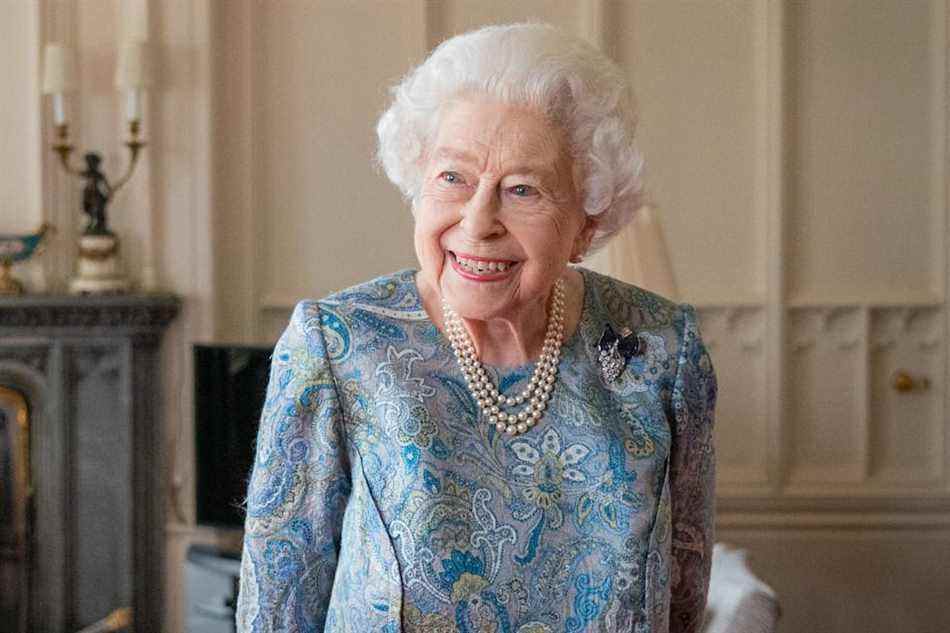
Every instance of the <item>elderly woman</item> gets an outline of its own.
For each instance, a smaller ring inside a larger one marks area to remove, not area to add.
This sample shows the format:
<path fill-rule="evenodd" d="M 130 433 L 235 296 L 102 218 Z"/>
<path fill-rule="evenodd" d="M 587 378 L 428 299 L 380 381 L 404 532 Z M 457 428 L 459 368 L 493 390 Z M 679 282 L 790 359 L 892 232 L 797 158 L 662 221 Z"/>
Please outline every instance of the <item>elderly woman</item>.
<path fill-rule="evenodd" d="M 379 154 L 384 170 L 412 204 L 419 269 L 397 272 L 314 301 L 300 301 L 275 349 L 249 489 L 238 615 L 240 631 L 466 632 L 697 631 L 701 625 L 712 552 L 714 459 L 712 432 L 717 383 L 692 307 L 579 267 L 568 266 L 617 233 L 641 203 L 641 160 L 635 146 L 632 102 L 620 70 L 592 47 L 543 24 L 486 27 L 445 41 L 395 88 L 393 102 L 378 122 Z"/>

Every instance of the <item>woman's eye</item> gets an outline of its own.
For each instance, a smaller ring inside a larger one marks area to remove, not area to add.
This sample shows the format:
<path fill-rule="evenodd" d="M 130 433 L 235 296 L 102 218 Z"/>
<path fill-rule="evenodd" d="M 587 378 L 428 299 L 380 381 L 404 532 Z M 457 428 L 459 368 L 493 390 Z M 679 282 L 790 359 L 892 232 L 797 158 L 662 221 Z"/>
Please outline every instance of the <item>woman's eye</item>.
<path fill-rule="evenodd" d="M 533 186 L 522 184 L 511 187 L 510 191 L 515 195 L 521 197 L 528 197 L 537 194 L 537 189 Z"/>
<path fill-rule="evenodd" d="M 457 172 L 449 171 L 445 171 L 447 172 L 442 172 L 439 176 L 440 179 L 445 182 L 451 184 L 459 184 L 463 182 L 462 178 Z"/>

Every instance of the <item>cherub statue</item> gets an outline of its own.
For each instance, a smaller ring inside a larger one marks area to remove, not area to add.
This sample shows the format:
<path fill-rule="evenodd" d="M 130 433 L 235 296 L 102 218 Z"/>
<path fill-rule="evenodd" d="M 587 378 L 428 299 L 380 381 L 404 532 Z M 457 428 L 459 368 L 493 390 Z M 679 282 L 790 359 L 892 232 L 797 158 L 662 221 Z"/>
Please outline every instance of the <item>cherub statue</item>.
<path fill-rule="evenodd" d="M 106 208 L 114 191 L 99 168 L 102 159 L 96 152 L 85 153 L 86 169 L 79 173 L 85 180 L 85 185 L 83 191 L 83 212 L 89 216 L 89 220 L 83 235 L 112 235 L 107 224 Z"/>

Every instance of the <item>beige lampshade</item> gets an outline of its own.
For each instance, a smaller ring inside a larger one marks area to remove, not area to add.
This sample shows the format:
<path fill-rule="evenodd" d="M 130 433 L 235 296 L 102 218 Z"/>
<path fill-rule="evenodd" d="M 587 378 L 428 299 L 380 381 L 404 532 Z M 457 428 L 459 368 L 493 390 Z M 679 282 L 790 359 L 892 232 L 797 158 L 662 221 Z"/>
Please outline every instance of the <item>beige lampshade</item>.
<path fill-rule="evenodd" d="M 678 292 L 671 260 L 661 223 L 660 215 L 655 208 L 647 206 L 638 210 L 634 218 L 609 245 L 610 270 L 619 278 L 673 300 L 678 300 Z"/>
<path fill-rule="evenodd" d="M 147 43 L 143 41 L 133 41 L 124 45 L 121 49 L 115 75 L 115 86 L 120 90 L 139 89 L 150 86 L 150 63 Z"/>
<path fill-rule="evenodd" d="M 60 94 L 73 91 L 76 87 L 75 57 L 71 48 L 58 43 L 48 43 L 45 48 L 43 84 L 42 88 L 43 94 Z"/>

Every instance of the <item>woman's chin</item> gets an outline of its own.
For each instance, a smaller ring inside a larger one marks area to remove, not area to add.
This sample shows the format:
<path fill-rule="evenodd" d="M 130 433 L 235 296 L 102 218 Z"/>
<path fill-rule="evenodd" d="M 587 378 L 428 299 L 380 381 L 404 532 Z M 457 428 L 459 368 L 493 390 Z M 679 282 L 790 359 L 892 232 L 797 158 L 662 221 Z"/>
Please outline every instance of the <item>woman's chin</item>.
<path fill-rule="evenodd" d="M 471 319 L 485 320 L 506 312 L 506 308 L 512 304 L 514 296 L 512 289 L 517 286 L 517 274 L 512 274 L 490 281 L 473 280 L 448 267 L 442 278 L 442 295 L 453 309 L 461 316 Z"/>

